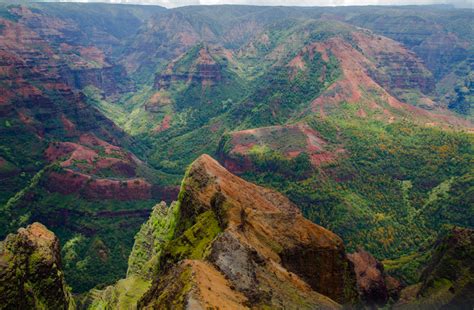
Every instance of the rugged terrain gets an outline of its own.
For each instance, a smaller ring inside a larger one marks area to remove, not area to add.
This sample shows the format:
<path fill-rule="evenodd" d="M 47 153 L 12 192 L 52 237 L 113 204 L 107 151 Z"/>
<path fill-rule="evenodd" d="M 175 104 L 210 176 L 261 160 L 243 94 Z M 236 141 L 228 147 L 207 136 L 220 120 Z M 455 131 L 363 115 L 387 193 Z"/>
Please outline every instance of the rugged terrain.
<path fill-rule="evenodd" d="M 189 168 L 183 181 L 178 201 L 167 208 L 165 204 L 157 205 L 150 218 L 138 234 L 130 257 L 127 278 L 102 291 L 92 293 L 87 303 L 92 307 L 121 307 L 138 303 L 139 307 L 163 308 L 212 307 L 235 309 L 274 307 L 293 308 L 339 308 L 339 304 L 358 304 L 355 275 L 352 265 L 346 256 L 342 240 L 337 235 L 304 219 L 297 207 L 281 194 L 247 182 L 233 175 L 207 155 L 202 155 Z M 132 295 L 127 292 L 141 292 Z"/>
<path fill-rule="evenodd" d="M 418 283 L 407 287 L 401 292 L 400 305 L 416 305 L 436 308 L 455 309 L 461 309 L 471 307 L 474 301 L 473 288 L 473 263 L 471 258 L 473 254 L 473 231 L 470 229 L 454 228 L 445 235 L 438 239 L 429 253 L 429 259 L 424 270 L 422 272 Z"/>
<path fill-rule="evenodd" d="M 20 228 L 17 234 L 10 234 L 4 241 L 0 242 L 0 300 L 2 309 L 68 309 L 74 305 L 69 289 L 66 285 L 61 263 L 59 240 L 53 233 L 40 223 L 34 223 L 25 228 Z"/>
<path fill-rule="evenodd" d="M 133 236 L 141 223 L 149 214 L 149 209 L 154 203 L 154 199 L 174 199 L 177 189 L 165 187 L 158 172 L 123 148 L 133 149 L 138 155 L 143 148 L 92 105 L 81 90 L 85 86 L 97 90 L 106 99 L 133 89 L 121 66 L 109 59 L 125 33 L 105 31 L 117 29 L 108 23 L 97 25 L 92 20 L 107 16 L 109 8 L 131 26 L 140 20 L 128 11 L 104 6 L 105 12 L 93 10 L 91 20 L 83 20 L 84 8 L 71 5 L 65 18 L 60 7 L 46 5 L 41 11 L 23 6 L 2 4 L 0 21 L 1 85 L 2 94 L 0 108 L 1 128 L 0 175 L 2 179 L 0 195 L 2 210 L 0 233 L 4 235 L 32 221 L 41 221 L 54 230 L 62 241 L 65 271 L 76 289 L 84 290 L 116 278 L 126 270 L 126 259 L 133 243 Z M 102 276 L 94 275 L 94 267 L 102 270 Z M 122 239 L 112 231 L 124 231 Z M 76 264 L 81 264 L 81 271 L 77 270 Z"/>
<path fill-rule="evenodd" d="M 377 259 L 394 265 L 410 256 L 420 258 L 419 250 L 428 248 L 442 230 L 453 225 L 473 228 L 472 113 L 472 29 L 464 26 L 474 18 L 472 10 L 446 6 L 345 8 L 299 8 L 227 6 L 186 7 L 170 10 L 152 6 L 56 3 L 0 4 L 0 205 L 0 232 L 2 236 L 35 221 L 41 221 L 56 233 L 62 245 L 64 272 L 75 293 L 109 285 L 124 277 L 134 235 L 150 213 L 167 214 L 178 207 L 152 209 L 161 199 L 169 202 L 177 198 L 179 183 L 188 165 L 205 152 L 214 156 L 221 164 L 244 179 L 281 191 L 298 207 L 305 218 L 339 234 L 350 252 L 362 247 Z M 406 285 L 416 284 L 412 265 L 396 268 L 397 275 Z M 208 266 L 187 261 L 174 272 L 209 270 Z M 159 255 L 159 250 L 128 266 L 129 275 L 141 263 Z M 141 293 L 147 286 L 137 281 Z M 231 297 L 240 302 L 241 294 Z M 144 244 L 154 242 L 143 237 Z"/>
<path fill-rule="evenodd" d="M 279 308 L 290 309 L 338 309 L 345 307 L 435 308 L 465 308 L 472 305 L 472 264 L 473 230 L 455 227 L 439 238 L 434 244 L 419 254 L 426 256 L 421 261 L 417 283 L 409 286 L 390 275 L 411 262 L 400 263 L 387 269 L 369 253 L 361 249 L 348 255 L 341 239 L 332 232 L 305 219 L 297 207 L 280 193 L 249 183 L 230 173 L 216 161 L 207 155 L 202 155 L 189 167 L 183 180 L 178 200 L 169 206 L 164 202 L 156 205 L 150 217 L 135 237 L 135 243 L 129 260 L 127 276 L 113 285 L 76 296 L 73 301 L 63 277 L 58 239 L 41 224 L 35 223 L 10 235 L 0 245 L 0 289 L 2 293 L 2 305 L 15 306 L 77 309 L 196 308 L 251 309 Z M 11 287 L 19 282 L 21 288 Z"/>

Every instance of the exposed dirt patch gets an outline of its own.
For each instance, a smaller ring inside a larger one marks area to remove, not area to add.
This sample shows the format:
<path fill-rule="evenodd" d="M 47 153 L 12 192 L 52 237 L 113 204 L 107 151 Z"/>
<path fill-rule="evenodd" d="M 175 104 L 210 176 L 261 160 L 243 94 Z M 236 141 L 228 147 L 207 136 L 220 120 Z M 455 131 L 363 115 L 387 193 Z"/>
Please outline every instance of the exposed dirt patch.
<path fill-rule="evenodd" d="M 146 109 L 149 111 L 164 106 L 169 105 L 173 103 L 171 99 L 166 93 L 162 91 L 158 91 L 153 94 L 146 105 Z"/>
<path fill-rule="evenodd" d="M 50 190 L 56 191 L 65 194 L 79 193 L 89 199 L 102 199 L 137 200 L 152 199 L 152 185 L 144 179 L 137 177 L 136 170 L 140 162 L 136 157 L 116 146 L 110 144 L 92 135 L 82 135 L 78 143 L 68 142 L 61 142 L 51 143 L 44 153 L 49 162 L 59 161 L 62 170 L 58 172 L 50 172 L 48 186 Z"/>
<path fill-rule="evenodd" d="M 319 166 L 325 163 L 334 161 L 343 150 L 339 152 L 332 152 L 327 149 L 328 144 L 320 135 L 320 134 L 305 123 L 300 123 L 295 125 L 265 127 L 234 132 L 231 139 L 232 148 L 229 154 L 230 158 L 225 158 L 224 163 L 227 168 L 236 173 L 243 169 L 242 165 L 233 160 L 233 156 L 238 155 L 245 158 L 250 162 L 249 155 L 253 152 L 258 152 L 262 150 L 269 149 L 280 153 L 290 159 L 296 157 L 304 152 L 310 156 L 311 162 L 314 166 Z"/>
<path fill-rule="evenodd" d="M 227 309 L 231 310 L 236 309 L 249 309 L 248 307 L 242 306 L 247 302 L 247 298 L 242 294 L 230 288 L 231 286 L 228 280 L 210 264 L 202 261 L 192 260 L 187 260 L 183 263 L 187 266 L 191 267 L 192 272 L 192 276 L 195 282 L 195 288 L 192 292 L 189 300 L 188 301 L 188 305 L 192 306 L 194 303 L 198 303 L 202 307 L 206 309 Z"/>
<path fill-rule="evenodd" d="M 355 276 L 351 284 L 349 271 L 344 268 L 345 260 L 342 240 L 336 235 L 327 230 L 304 219 L 298 208 L 282 195 L 274 191 L 247 182 L 232 174 L 207 155 L 202 155 L 190 168 L 187 176 L 183 181 L 185 191 L 181 208 L 182 216 L 191 216 L 197 209 L 214 211 L 225 226 L 225 230 L 212 245 L 211 260 L 239 291 L 243 292 L 250 301 L 273 299 L 284 304 L 296 296 L 311 304 L 317 300 L 319 304 L 331 308 L 337 308 L 337 304 L 315 292 L 323 294 L 339 302 L 343 302 L 355 294 Z M 267 296 L 264 292 L 270 288 L 274 292 L 273 296 Z M 259 283 L 257 291 L 251 283 Z"/>

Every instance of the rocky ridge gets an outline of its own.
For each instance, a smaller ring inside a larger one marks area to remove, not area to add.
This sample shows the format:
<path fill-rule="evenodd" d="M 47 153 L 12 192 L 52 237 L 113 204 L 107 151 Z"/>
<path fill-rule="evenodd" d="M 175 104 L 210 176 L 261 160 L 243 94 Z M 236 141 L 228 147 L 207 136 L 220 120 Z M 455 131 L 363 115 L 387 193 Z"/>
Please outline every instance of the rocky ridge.
<path fill-rule="evenodd" d="M 396 279 L 387 274 L 384 270 L 383 264 L 375 259 L 371 254 L 360 248 L 357 252 L 348 254 L 348 258 L 354 265 L 357 281 L 357 285 L 360 297 L 368 307 L 374 308 L 378 307 L 382 307 L 390 301 L 392 303 L 398 301 L 403 285 Z"/>
<path fill-rule="evenodd" d="M 136 300 L 139 308 L 146 307 L 158 308 L 165 307 L 216 307 L 234 309 L 258 308 L 267 306 L 289 308 L 340 308 L 339 304 L 357 304 L 356 282 L 352 264 L 346 257 L 342 240 L 331 232 L 304 219 L 296 207 L 279 193 L 249 183 L 231 174 L 209 156 L 203 154 L 190 167 L 184 179 L 178 202 L 167 208 L 164 204 L 156 206 L 151 217 L 138 234 L 129 262 L 127 281 L 131 287 L 140 279 L 151 286 L 142 297 Z M 115 304 L 110 299 L 104 298 L 105 291 L 101 293 L 102 303 Z M 115 296 L 125 293 L 119 289 Z M 118 290 L 116 286 L 107 290 Z M 173 285 L 168 284 L 174 278 Z"/>
<path fill-rule="evenodd" d="M 71 309 L 74 304 L 69 289 L 64 282 L 64 275 L 62 271 L 59 241 L 55 235 L 40 223 L 34 223 L 25 228 L 20 228 L 17 234 L 10 234 L 4 241 L 0 242 L 0 309 Z"/>

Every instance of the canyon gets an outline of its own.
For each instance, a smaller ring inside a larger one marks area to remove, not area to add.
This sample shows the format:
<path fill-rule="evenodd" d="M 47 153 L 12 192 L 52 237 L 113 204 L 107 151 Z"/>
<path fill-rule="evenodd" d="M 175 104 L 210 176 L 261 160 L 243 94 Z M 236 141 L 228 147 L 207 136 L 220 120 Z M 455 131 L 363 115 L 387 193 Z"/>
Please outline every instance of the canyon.
<path fill-rule="evenodd" d="M 0 232 L 2 242 L 2 284 L 16 277 L 28 285 L 15 289 L 26 297 L 25 308 L 44 303 L 52 307 L 65 307 L 73 300 L 78 308 L 124 305 L 134 307 L 209 307 L 227 303 L 228 308 L 259 308 L 266 307 L 335 308 L 346 305 L 401 307 L 419 303 L 441 308 L 473 301 L 469 294 L 472 272 L 464 256 L 453 262 L 454 252 L 470 251 L 472 230 L 473 139 L 472 32 L 464 26 L 474 18 L 472 10 L 447 6 L 391 7 L 306 7 L 197 6 L 168 9 L 156 6 L 26 2 L 0 4 Z M 14 267 L 21 271 L 47 236 L 50 254 L 38 274 L 51 274 L 58 305 L 33 287 L 45 284 L 22 273 L 15 275 L 6 262 L 19 254 Z M 31 236 L 26 253 L 15 239 Z M 446 273 L 444 262 L 458 266 L 460 272 Z M 451 250 L 438 245 L 451 243 L 460 246 Z M 181 279 L 172 286 L 164 285 L 171 278 Z M 20 297 L 8 294 L 10 303 Z M 216 291 L 206 288 L 217 282 Z"/>

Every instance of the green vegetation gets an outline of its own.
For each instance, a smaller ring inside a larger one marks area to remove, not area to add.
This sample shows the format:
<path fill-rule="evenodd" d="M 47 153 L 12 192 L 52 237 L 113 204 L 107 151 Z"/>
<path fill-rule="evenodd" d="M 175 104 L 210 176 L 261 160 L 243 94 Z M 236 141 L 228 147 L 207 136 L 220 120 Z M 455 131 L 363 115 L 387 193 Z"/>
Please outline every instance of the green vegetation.
<path fill-rule="evenodd" d="M 316 169 L 303 179 L 288 178 L 295 169 L 290 160 L 279 159 L 279 165 L 273 164 L 276 156 L 269 151 L 250 156 L 258 169 L 243 175 L 248 179 L 266 186 L 271 186 L 284 193 L 300 207 L 308 218 L 337 233 L 345 240 L 350 251 L 361 245 L 379 258 L 395 258 L 407 254 L 432 241 L 443 224 L 451 224 L 469 226 L 473 225 L 472 209 L 472 202 L 468 195 L 472 190 L 472 135 L 419 126 L 406 121 L 387 124 L 380 121 L 369 121 L 351 117 L 332 116 L 325 119 L 316 119 L 310 123 L 330 141 L 344 146 L 347 155 L 339 156 L 339 160 Z"/>
<path fill-rule="evenodd" d="M 33 225 L 19 230 L 17 234 L 10 234 L 4 241 L 0 242 L 0 258 L 2 262 L 2 271 L 0 275 L 0 302 L 3 308 L 42 309 L 74 309 L 74 305 L 70 291 L 64 280 L 64 275 L 59 265 L 57 249 L 55 245 L 56 240 L 40 234 L 51 234 L 43 225 L 36 223 Z"/>
<path fill-rule="evenodd" d="M 2 228 L 4 229 L 0 230 L 0 234 L 4 234 L 8 231 L 8 227 L 21 227 L 30 221 L 30 213 L 28 212 L 18 217 L 12 216 L 12 211 L 15 207 L 30 191 L 34 190 L 43 176 L 45 172 L 56 164 L 52 164 L 45 167 L 35 174 L 26 187 L 21 190 L 8 200 L 5 205 L 1 207 L 2 218 L 1 216 L 0 221 Z"/>
<path fill-rule="evenodd" d="M 169 208 L 163 203 L 159 203 L 153 210 L 147 222 L 143 224 L 140 230 L 135 237 L 135 242 L 131 253 L 128 260 L 128 266 L 127 277 L 134 275 L 138 275 L 145 279 L 150 279 L 157 271 L 157 266 L 168 242 L 173 238 L 176 225 L 177 217 L 179 210 L 179 203 L 172 203 Z"/>
<path fill-rule="evenodd" d="M 420 281 L 421 274 L 428 261 L 430 257 L 429 250 L 423 249 L 419 252 L 415 252 L 411 254 L 402 256 L 398 258 L 391 260 L 385 260 L 382 262 L 384 266 L 384 270 L 391 275 L 409 285 L 414 284 Z"/>
<path fill-rule="evenodd" d="M 185 258 L 194 259 L 201 259 L 205 256 L 207 247 L 213 240 L 221 230 L 219 224 L 213 211 L 207 211 L 197 216 L 196 223 L 177 238 L 173 240 L 166 246 L 165 251 L 167 255 L 166 259 L 168 263 L 171 261 L 177 262 Z"/>
<path fill-rule="evenodd" d="M 127 269 L 127 259 L 133 244 L 133 237 L 130 232 L 137 231 L 153 205 L 155 201 L 120 201 L 106 200 L 99 203 L 79 198 L 74 195 L 65 195 L 47 192 L 40 182 L 35 182 L 35 187 L 29 187 L 10 211 L 11 218 L 19 219 L 2 227 L 11 231 L 16 230 L 20 222 L 38 221 L 47 224 L 49 228 L 55 232 L 62 244 L 63 267 L 66 277 L 76 293 L 91 289 L 99 283 L 110 284 L 123 277 Z M 120 212 L 131 212 L 129 216 L 122 216 Z M 6 216 L 1 217 L 6 220 Z M 68 225 L 64 226 L 65 221 Z"/>
<path fill-rule="evenodd" d="M 404 276 L 413 281 L 408 283 L 419 282 L 407 289 L 416 291 L 409 303 L 416 305 L 421 305 L 425 306 L 429 305 L 440 307 L 444 304 L 446 308 L 461 308 L 468 304 L 472 297 L 472 292 L 471 288 L 474 282 L 474 278 L 472 274 L 472 257 L 474 254 L 473 242 L 474 238 L 473 230 L 459 227 L 447 227 L 441 231 L 438 239 L 431 248 L 423 249 L 417 253 L 408 257 L 394 261 L 383 262 L 389 271 Z"/>
<path fill-rule="evenodd" d="M 113 286 L 109 286 L 102 290 L 93 290 L 89 292 L 87 297 L 91 300 L 90 304 L 86 304 L 89 309 L 118 309 L 123 310 L 134 309 L 138 301 L 148 289 L 151 283 L 137 276 L 131 276 L 124 279 L 120 280 Z"/>

